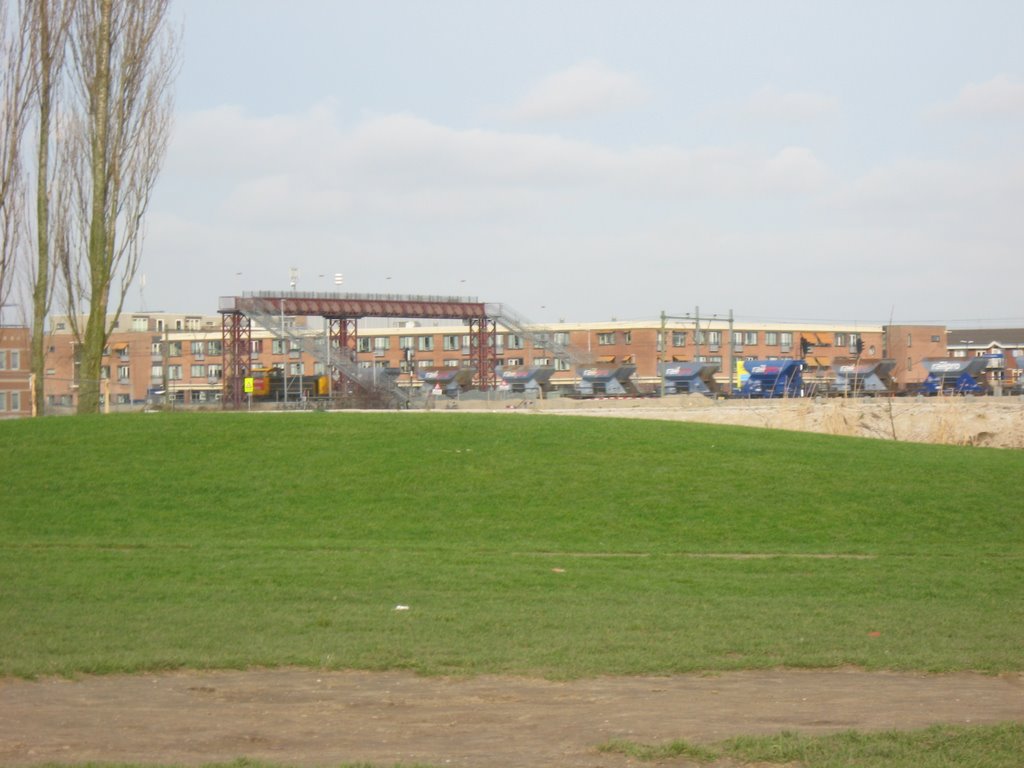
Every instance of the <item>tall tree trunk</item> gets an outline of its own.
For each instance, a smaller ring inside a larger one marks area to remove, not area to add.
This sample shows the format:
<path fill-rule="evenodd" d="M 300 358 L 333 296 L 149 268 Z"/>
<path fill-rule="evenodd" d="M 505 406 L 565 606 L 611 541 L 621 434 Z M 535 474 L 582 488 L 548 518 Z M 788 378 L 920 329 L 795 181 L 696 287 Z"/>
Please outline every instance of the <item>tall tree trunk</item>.
<path fill-rule="evenodd" d="M 94 78 L 89 88 L 90 168 L 92 185 L 88 248 L 88 261 L 90 273 L 89 312 L 82 339 L 82 356 L 77 413 L 82 414 L 99 412 L 99 387 L 102 353 L 106 338 L 106 312 L 109 295 L 110 269 L 108 250 L 108 217 L 112 214 L 108 205 L 108 135 L 110 128 L 110 64 L 112 44 L 111 33 L 112 0 L 101 0 L 99 24 L 94 42 L 95 48 Z"/>
<path fill-rule="evenodd" d="M 37 244 L 37 263 L 35 284 L 33 288 L 33 320 L 31 340 L 34 412 L 38 415 L 45 414 L 45 396 L 44 391 L 46 355 L 45 323 L 50 303 L 50 217 L 49 194 L 51 123 L 55 57 L 51 32 L 50 9 L 45 0 L 36 0 L 38 59 L 38 103 L 39 109 L 36 204 Z"/>

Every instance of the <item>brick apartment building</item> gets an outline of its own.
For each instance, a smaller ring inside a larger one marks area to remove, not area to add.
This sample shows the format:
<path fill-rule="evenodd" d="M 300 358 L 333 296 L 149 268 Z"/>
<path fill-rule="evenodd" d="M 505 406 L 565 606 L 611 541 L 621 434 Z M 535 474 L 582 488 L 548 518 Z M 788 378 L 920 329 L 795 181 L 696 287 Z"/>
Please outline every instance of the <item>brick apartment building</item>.
<path fill-rule="evenodd" d="M 659 362 L 698 361 L 718 364 L 723 390 L 735 384 L 736 365 L 750 359 L 805 359 L 806 379 L 827 381 L 837 363 L 860 356 L 862 360 L 894 359 L 894 379 L 902 387 L 919 383 L 927 375 L 922 360 L 948 357 L 948 332 L 944 326 L 754 323 L 700 318 L 532 325 L 533 334 L 520 336 L 498 325 L 494 340 L 497 363 L 504 367 L 553 367 L 552 386 L 571 392 L 580 372 L 551 353 L 548 342 L 571 346 L 594 365 L 635 365 L 634 381 L 641 390 L 655 391 L 660 381 Z M 224 363 L 221 316 L 162 313 L 123 313 L 108 342 L 101 371 L 101 396 L 106 410 L 130 409 L 151 402 L 217 407 L 223 392 Z M 354 357 L 358 366 L 399 371 L 399 385 L 420 386 L 422 372 L 439 367 L 473 367 L 472 343 L 465 325 L 446 321 L 420 320 L 359 320 Z M 79 379 L 78 350 L 67 318 L 55 318 L 47 343 L 45 390 L 48 412 L 68 412 L 75 407 Z M 253 324 L 249 368 L 283 368 L 289 377 L 323 375 L 325 366 L 272 331 Z M 284 322 L 295 334 L 324 337 L 326 329 L 322 318 L 287 317 Z"/>
<path fill-rule="evenodd" d="M 29 328 L 17 326 L 0 326 L 0 418 L 12 418 L 31 415 L 32 411 L 31 380 L 31 332 Z"/>

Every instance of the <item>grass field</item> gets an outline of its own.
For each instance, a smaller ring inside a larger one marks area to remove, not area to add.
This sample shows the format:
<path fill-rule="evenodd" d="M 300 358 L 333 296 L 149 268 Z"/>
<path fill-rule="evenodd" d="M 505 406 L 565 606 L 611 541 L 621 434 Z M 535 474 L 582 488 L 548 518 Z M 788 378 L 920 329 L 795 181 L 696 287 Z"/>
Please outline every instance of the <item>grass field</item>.
<path fill-rule="evenodd" d="M 1024 472 L 1024 453 L 883 442 L 667 422 L 456 414 L 169 414 L 0 422 L 4 494 L 0 522 L 0 676 L 298 664 L 329 668 L 406 668 L 425 673 L 520 673 L 556 677 L 853 664 L 869 668 L 997 671 L 1023 668 L 1024 535 L 1019 484 Z"/>

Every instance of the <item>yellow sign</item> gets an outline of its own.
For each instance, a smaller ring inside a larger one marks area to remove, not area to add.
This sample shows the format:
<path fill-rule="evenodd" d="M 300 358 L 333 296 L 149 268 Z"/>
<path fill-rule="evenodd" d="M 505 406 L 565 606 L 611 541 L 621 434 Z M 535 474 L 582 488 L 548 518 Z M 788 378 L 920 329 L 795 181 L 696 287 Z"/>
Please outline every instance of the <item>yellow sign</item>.
<path fill-rule="evenodd" d="M 254 381 L 253 377 L 244 377 L 244 392 L 248 394 L 252 394 L 254 390 Z"/>

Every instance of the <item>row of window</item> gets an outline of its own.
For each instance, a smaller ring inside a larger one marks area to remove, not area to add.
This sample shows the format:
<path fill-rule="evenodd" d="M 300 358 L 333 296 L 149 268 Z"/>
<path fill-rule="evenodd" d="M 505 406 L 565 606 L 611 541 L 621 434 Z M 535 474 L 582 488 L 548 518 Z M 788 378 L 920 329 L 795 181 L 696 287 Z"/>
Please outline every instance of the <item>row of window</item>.
<path fill-rule="evenodd" d="M 0 349 L 0 370 L 20 370 L 20 350 L 16 350 Z"/>
<path fill-rule="evenodd" d="M 22 392 L 18 391 L 0 391 L 0 413 L 10 412 L 11 413 L 19 413 L 22 409 Z"/>
<path fill-rule="evenodd" d="M 163 358 L 165 346 L 167 357 L 180 357 L 187 342 L 191 356 L 220 356 L 223 352 L 222 340 L 201 341 L 154 341 L 151 346 L 151 356 Z M 695 344 L 712 347 L 721 346 L 725 333 L 719 330 L 671 331 L 671 343 L 672 347 L 685 347 L 691 338 Z M 363 336 L 357 338 L 357 353 L 381 353 L 391 350 L 392 336 Z M 399 350 L 435 351 L 435 337 L 430 335 L 398 336 Z M 448 334 L 441 337 L 442 350 L 468 353 L 472 348 L 472 336 L 468 334 Z M 494 334 L 492 343 L 499 353 L 505 349 L 518 350 L 526 348 L 524 338 L 515 334 Z M 632 331 L 611 331 L 597 333 L 598 346 L 607 346 L 621 343 L 627 345 L 632 344 Z M 537 349 L 545 349 L 549 342 L 556 346 L 567 346 L 570 342 L 568 332 L 558 332 L 550 334 L 537 334 L 533 347 Z M 787 349 L 792 347 L 794 340 L 793 332 L 764 331 L 765 346 L 778 346 Z M 732 331 L 732 343 L 736 346 L 757 345 L 761 335 L 759 331 Z M 296 351 L 297 345 L 288 339 L 271 339 L 271 354 L 286 354 Z M 859 335 L 851 333 L 835 333 L 834 346 L 855 345 Z M 253 339 L 250 343 L 251 354 L 263 354 L 265 339 Z M 123 360 L 128 358 L 128 344 L 114 347 Z M 6 363 L 0 350 L 0 371 Z M 11 366 L 17 367 L 17 357 Z M 111 354 L 108 347 L 103 354 Z"/>

